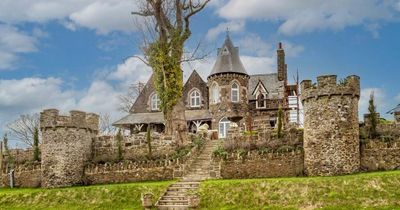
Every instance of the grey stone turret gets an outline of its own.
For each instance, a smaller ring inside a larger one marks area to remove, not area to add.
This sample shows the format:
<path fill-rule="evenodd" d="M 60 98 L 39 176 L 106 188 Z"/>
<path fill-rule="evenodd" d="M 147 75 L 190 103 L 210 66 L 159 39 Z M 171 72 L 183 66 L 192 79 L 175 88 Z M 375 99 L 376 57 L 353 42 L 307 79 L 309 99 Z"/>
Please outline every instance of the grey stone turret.
<path fill-rule="evenodd" d="M 85 165 L 90 158 L 92 141 L 98 133 L 99 120 L 99 116 L 96 114 L 79 111 L 70 111 L 70 116 L 63 116 L 59 115 L 59 111 L 55 109 L 48 109 L 41 112 L 40 119 L 40 126 L 42 134 L 41 159 L 42 157 L 41 168 L 42 180 L 41 185 L 45 188 L 61 187 L 81 184 Z"/>
<path fill-rule="evenodd" d="M 218 49 L 218 56 L 215 64 L 209 76 L 209 77 L 217 74 L 224 73 L 235 73 L 248 75 L 243 64 L 242 63 L 240 59 L 239 52 L 239 48 L 234 46 L 229 36 L 230 35 L 227 35 L 223 45 L 222 47 Z"/>
<path fill-rule="evenodd" d="M 312 176 L 326 176 L 346 174 L 350 174 L 358 171 L 360 167 L 359 136 L 358 104 L 360 93 L 360 77 L 351 75 L 337 85 L 337 75 L 329 75 L 327 76 L 321 76 L 317 78 L 317 85 L 312 85 L 311 80 L 306 80 L 301 83 L 302 99 L 304 110 L 304 165 L 306 174 Z"/>

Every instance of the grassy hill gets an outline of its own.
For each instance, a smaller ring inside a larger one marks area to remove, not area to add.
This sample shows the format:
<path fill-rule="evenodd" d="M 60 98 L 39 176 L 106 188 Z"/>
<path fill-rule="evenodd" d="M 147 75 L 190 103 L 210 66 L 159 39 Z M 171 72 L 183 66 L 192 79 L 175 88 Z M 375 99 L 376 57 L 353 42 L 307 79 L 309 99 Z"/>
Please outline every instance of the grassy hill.
<path fill-rule="evenodd" d="M 200 188 L 201 200 L 201 209 L 255 209 L 364 209 L 400 209 L 400 171 L 371 173 L 334 177 L 290 178 L 237 180 L 219 180 L 203 182 Z M 141 209 L 140 196 L 142 192 L 152 192 L 158 196 L 173 182 L 147 182 L 140 183 L 105 185 L 44 190 L 45 189 L 0 189 L 0 209 Z"/>

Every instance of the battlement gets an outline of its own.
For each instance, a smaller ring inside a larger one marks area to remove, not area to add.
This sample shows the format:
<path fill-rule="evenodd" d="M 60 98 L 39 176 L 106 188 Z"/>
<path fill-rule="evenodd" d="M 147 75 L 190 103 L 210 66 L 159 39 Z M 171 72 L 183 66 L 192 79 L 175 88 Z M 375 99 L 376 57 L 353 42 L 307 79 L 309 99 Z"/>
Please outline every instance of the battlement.
<path fill-rule="evenodd" d="M 301 83 L 302 101 L 306 100 L 310 98 L 317 98 L 325 96 L 331 97 L 336 95 L 341 96 L 347 95 L 345 96 L 360 97 L 360 77 L 355 75 L 348 76 L 343 80 L 337 82 L 337 75 L 325 75 L 317 77 L 317 84 L 312 84 L 312 80 L 303 80 Z"/>
<path fill-rule="evenodd" d="M 71 128 L 79 128 L 88 129 L 92 131 L 99 131 L 99 115 L 92 113 L 87 113 L 80 111 L 74 110 L 70 112 L 70 116 L 59 115 L 59 110 L 55 109 L 47 109 L 40 113 L 40 125 L 41 129 L 54 128 L 60 127 Z"/>

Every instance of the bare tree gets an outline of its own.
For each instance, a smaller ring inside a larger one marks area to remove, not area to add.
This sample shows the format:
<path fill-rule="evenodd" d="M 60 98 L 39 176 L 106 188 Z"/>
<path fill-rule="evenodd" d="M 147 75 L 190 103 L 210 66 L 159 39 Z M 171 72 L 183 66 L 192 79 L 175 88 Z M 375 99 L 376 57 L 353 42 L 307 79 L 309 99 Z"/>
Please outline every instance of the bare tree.
<path fill-rule="evenodd" d="M 31 115 L 29 114 L 22 115 L 17 119 L 6 126 L 10 135 L 11 139 L 22 143 L 30 147 L 34 147 L 34 137 L 35 129 L 39 129 L 39 123 L 40 121 L 39 114 L 36 113 Z M 41 142 L 40 137 L 39 138 L 39 142 Z"/>
<path fill-rule="evenodd" d="M 104 114 L 100 114 L 100 133 L 104 135 L 115 135 L 117 131 L 116 127 L 112 126 L 112 120 L 110 114 L 106 113 Z"/>
<path fill-rule="evenodd" d="M 139 83 L 130 85 L 127 92 L 119 96 L 120 106 L 119 104 L 118 111 L 129 113 L 135 101 L 142 89 L 143 89 L 144 85 L 143 83 L 139 82 Z"/>
<path fill-rule="evenodd" d="M 140 25 L 142 28 L 144 45 L 142 48 L 145 58 L 137 57 L 152 68 L 155 79 L 155 86 L 161 102 L 161 108 L 163 112 L 165 121 L 166 133 L 176 135 L 179 144 L 184 144 L 187 140 L 186 134 L 187 128 L 184 103 L 180 100 L 183 90 L 183 72 L 181 66 L 182 62 L 189 61 L 185 57 L 184 45 L 191 35 L 190 23 L 192 17 L 204 9 L 211 0 L 138 0 L 139 4 L 139 11 L 131 13 L 142 18 Z"/>

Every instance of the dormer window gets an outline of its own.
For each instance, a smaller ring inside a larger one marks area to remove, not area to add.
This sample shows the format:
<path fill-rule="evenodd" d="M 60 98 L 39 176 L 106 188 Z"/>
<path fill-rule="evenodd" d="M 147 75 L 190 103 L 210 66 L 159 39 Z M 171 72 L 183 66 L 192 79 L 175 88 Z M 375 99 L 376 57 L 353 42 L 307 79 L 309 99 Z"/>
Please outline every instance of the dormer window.
<path fill-rule="evenodd" d="M 151 110 L 154 111 L 159 111 L 160 109 L 160 100 L 157 94 L 158 93 L 153 93 L 153 95 L 151 97 Z"/>
<path fill-rule="evenodd" d="M 256 102 L 256 108 L 258 109 L 262 108 L 266 108 L 266 99 L 265 101 L 266 97 L 265 94 L 261 93 L 258 93 Z"/>
<path fill-rule="evenodd" d="M 196 90 L 193 90 L 190 94 L 190 106 L 193 107 L 200 107 L 200 92 Z"/>
<path fill-rule="evenodd" d="M 219 95 L 219 87 L 217 83 L 214 83 L 211 88 L 211 104 L 215 104 L 220 102 Z"/>
<path fill-rule="evenodd" d="M 239 102 L 239 86 L 236 82 L 232 84 L 231 89 L 231 101 L 234 102 Z"/>

